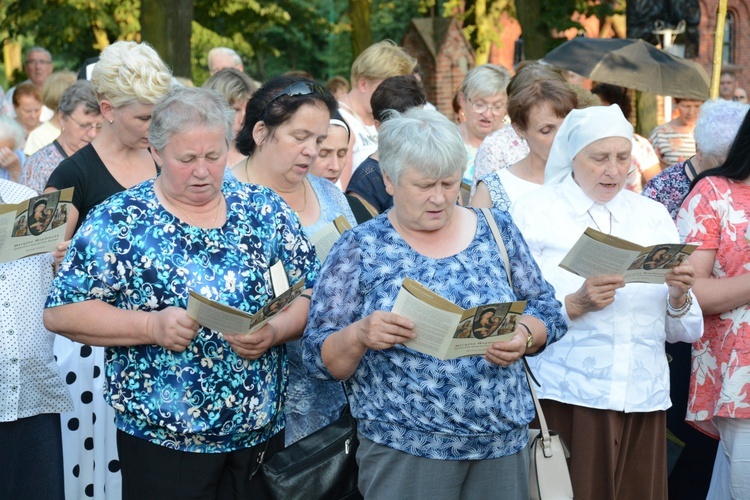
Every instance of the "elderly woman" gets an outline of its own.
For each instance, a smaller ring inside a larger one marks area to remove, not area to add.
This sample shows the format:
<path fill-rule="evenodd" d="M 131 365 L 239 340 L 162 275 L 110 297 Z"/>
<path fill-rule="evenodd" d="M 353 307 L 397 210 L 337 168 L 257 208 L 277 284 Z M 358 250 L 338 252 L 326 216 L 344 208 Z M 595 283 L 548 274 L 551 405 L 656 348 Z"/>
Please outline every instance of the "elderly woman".
<path fill-rule="evenodd" d="M 156 105 L 150 131 L 153 154 L 163 169 L 160 176 L 114 196 L 94 210 L 74 238 L 47 300 L 44 320 L 48 328 L 80 342 L 107 346 L 106 399 L 115 409 L 124 498 L 255 498 L 256 481 L 248 480 L 257 455 L 283 447 L 284 420 L 280 416 L 285 360 L 281 344 L 302 334 L 309 306 L 307 298 L 298 299 L 256 333 L 219 332 L 200 327 L 185 311 L 190 291 L 252 314 L 273 298 L 269 267 L 282 262 L 292 284 L 303 278 L 312 286 L 317 270 L 315 255 L 291 210 L 268 188 L 223 181 L 234 114 L 218 94 L 204 89 L 180 88 Z"/>
<path fill-rule="evenodd" d="M 566 337 L 529 362 L 541 383 L 539 394 L 548 425 L 559 432 L 571 451 L 570 472 L 576 498 L 606 499 L 627 498 L 666 498 L 666 410 L 669 406 L 669 372 L 664 347 L 665 341 L 694 342 L 702 333 L 702 314 L 690 291 L 694 281 L 694 269 L 688 264 L 674 267 L 663 284 L 630 283 L 626 286 L 622 275 L 601 276 L 584 279 L 557 266 L 588 226 L 644 246 L 680 242 L 674 224 L 663 206 L 624 188 L 630 164 L 632 127 L 616 105 L 574 110 L 565 119 L 553 143 L 545 175 L 550 183 L 514 202 L 511 213 L 544 274 L 554 286 L 569 321 Z"/>
<path fill-rule="evenodd" d="M 57 107 L 57 119 L 61 129 L 59 136 L 50 144 L 42 148 L 27 159 L 19 182 L 40 193 L 44 190 L 52 171 L 64 160 L 95 139 L 102 127 L 102 118 L 93 85 L 85 80 L 79 80 L 72 84 L 63 94 Z"/>
<path fill-rule="evenodd" d="M 492 64 L 486 64 L 475 67 L 468 72 L 459 89 L 458 101 L 462 110 L 461 114 L 464 119 L 459 128 L 468 155 L 467 168 L 464 174 L 463 180 L 468 186 L 472 184 L 474 173 L 474 161 L 478 148 L 487 135 L 505 126 L 503 120 L 507 113 L 507 99 L 506 88 L 510 79 L 510 74 L 504 67 Z"/>
<path fill-rule="evenodd" d="M 21 176 L 23 167 L 27 159 L 22 150 L 25 138 L 23 129 L 17 121 L 11 118 L 0 116 L 0 179 L 17 182 Z"/>
<path fill-rule="evenodd" d="M 536 190 L 543 184 L 545 168 L 552 143 L 559 128 L 567 114 L 577 106 L 577 96 L 567 83 L 554 79 L 540 79 L 516 89 L 509 99 L 508 110 L 512 125 L 517 135 L 528 145 L 529 153 L 526 157 L 506 168 L 502 168 L 484 177 L 478 184 L 475 192 L 471 199 L 471 205 L 477 207 L 491 207 L 509 210 L 511 203 L 526 193 Z"/>
<path fill-rule="evenodd" d="M 93 71 L 91 80 L 98 99 L 103 123 L 98 136 L 62 162 L 50 175 L 45 192 L 74 187 L 73 201 L 69 213 L 66 238 L 70 239 L 82 224 L 89 212 L 110 196 L 156 176 L 158 167 L 149 151 L 149 126 L 154 104 L 166 95 L 172 82 L 171 74 L 154 49 L 147 44 L 121 41 L 104 48 Z M 77 411 L 62 416 L 66 471 L 66 497 L 81 498 L 92 489 L 95 496 L 117 495 L 120 489 L 120 479 L 113 412 L 102 397 L 104 350 L 100 347 L 92 347 L 60 337 L 55 344 L 56 353 L 62 372 L 68 374 Z M 90 120 L 80 122 L 87 128 L 97 122 Z M 61 243 L 58 254 L 65 250 L 66 243 Z"/>
<path fill-rule="evenodd" d="M 336 110 L 336 103 L 328 91 L 305 78 L 277 77 L 266 82 L 248 102 L 244 125 L 237 138 L 237 149 L 248 158 L 234 167 L 231 172 L 238 180 L 269 187 L 285 201 L 299 218 L 306 235 L 312 236 L 340 215 L 344 215 L 352 226 L 356 225 L 356 220 L 342 192 L 330 181 L 307 174 L 327 136 L 331 114 Z M 340 384 L 319 381 L 310 378 L 303 369 L 299 341 L 287 344 L 290 366 L 290 376 L 286 412 L 287 419 L 286 444 L 290 444 L 337 419 L 346 401 Z"/>
<path fill-rule="evenodd" d="M 306 367 L 321 378 L 346 381 L 353 416 L 357 420 L 360 442 L 358 451 L 359 487 L 365 498 L 528 498 L 528 424 L 535 413 L 520 357 L 538 352 L 561 337 L 566 330 L 552 287 L 544 280 L 516 227 L 505 212 L 492 211 L 512 263 L 510 271 L 504 267 L 500 251 L 492 236 L 490 224 L 481 211 L 456 206 L 467 157 L 463 142 L 453 123 L 435 111 L 414 108 L 381 124 L 378 152 L 388 188 L 394 197 L 393 209 L 342 235 L 326 261 L 314 291 L 309 322 L 303 338 Z M 511 341 L 495 342 L 482 357 L 466 357 L 443 361 L 401 345 L 416 337 L 413 323 L 391 311 L 405 277 L 411 277 L 465 309 L 490 303 L 526 300 L 528 305 Z M 511 274 L 513 287 L 509 287 L 507 271 Z"/>
<path fill-rule="evenodd" d="M 40 125 L 40 119 L 42 108 L 42 96 L 40 91 L 33 83 L 22 83 L 16 87 L 12 97 L 13 108 L 16 115 L 16 119 L 23 127 L 25 139 L 30 133 Z"/>
<path fill-rule="evenodd" d="M 54 113 L 53 117 L 49 120 L 44 122 L 38 127 L 29 133 L 24 150 L 26 156 L 31 156 L 43 147 L 51 143 L 60 135 L 61 129 L 61 125 L 57 112 L 61 98 L 67 88 L 76 81 L 76 75 L 73 71 L 62 70 L 54 73 L 47 78 L 42 89 L 42 100 L 44 107 L 50 110 Z"/>
<path fill-rule="evenodd" d="M 746 319 L 749 308 L 747 256 L 750 246 L 748 236 L 750 205 L 750 112 L 745 117 L 723 164 L 698 174 L 692 182 L 690 193 L 683 203 L 676 219 L 680 234 L 687 242 L 701 245 L 689 259 L 696 270 L 695 293 L 705 314 L 706 330 L 703 338 L 694 345 L 686 419 L 697 428 L 716 438 L 720 437 L 719 453 L 711 482 L 711 490 L 717 489 L 724 493 L 709 498 L 750 498 L 750 488 L 747 450 L 750 443 L 750 407 L 747 389 L 750 354 L 747 348 L 750 331 Z M 727 467 L 717 466 L 726 460 Z"/>
<path fill-rule="evenodd" d="M 676 118 L 655 128 L 650 134 L 649 139 L 659 160 L 662 169 L 666 168 L 679 162 L 683 162 L 695 154 L 696 147 L 693 134 L 703 101 L 675 98 L 674 102 L 679 114 Z"/>
<path fill-rule="evenodd" d="M 235 138 L 241 129 L 245 115 L 245 109 L 248 101 L 254 92 L 258 89 L 258 85 L 248 76 L 243 72 L 234 68 L 225 68 L 217 72 L 213 73 L 211 77 L 204 83 L 202 87 L 214 90 L 224 97 L 230 106 L 235 112 L 235 118 L 233 128 L 233 133 Z M 233 139 L 228 157 L 228 166 L 232 166 L 245 159 L 245 156 L 237 151 L 235 141 Z"/>

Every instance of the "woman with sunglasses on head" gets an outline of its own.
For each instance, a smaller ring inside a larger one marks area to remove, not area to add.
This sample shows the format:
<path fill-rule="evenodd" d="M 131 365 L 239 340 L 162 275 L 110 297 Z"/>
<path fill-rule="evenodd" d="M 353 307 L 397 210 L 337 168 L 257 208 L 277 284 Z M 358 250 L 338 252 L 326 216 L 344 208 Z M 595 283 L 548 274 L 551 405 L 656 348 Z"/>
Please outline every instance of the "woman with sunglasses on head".
<path fill-rule="evenodd" d="M 321 147 L 328 134 L 330 119 L 336 108 L 336 102 L 328 91 L 306 79 L 281 76 L 274 78 L 265 83 L 248 101 L 243 127 L 236 138 L 237 151 L 248 157 L 232 167 L 232 173 L 239 181 L 262 185 L 272 189 L 288 204 L 299 218 L 305 233 L 310 237 L 340 215 L 344 215 L 352 226 L 356 226 L 356 220 L 343 193 L 329 180 L 309 175 L 310 168 L 315 162 Z M 286 343 L 290 366 L 290 375 L 286 405 L 286 440 L 287 446 L 337 419 L 346 401 L 341 385 L 334 382 L 314 380 L 307 376 L 302 366 L 299 342 Z"/>

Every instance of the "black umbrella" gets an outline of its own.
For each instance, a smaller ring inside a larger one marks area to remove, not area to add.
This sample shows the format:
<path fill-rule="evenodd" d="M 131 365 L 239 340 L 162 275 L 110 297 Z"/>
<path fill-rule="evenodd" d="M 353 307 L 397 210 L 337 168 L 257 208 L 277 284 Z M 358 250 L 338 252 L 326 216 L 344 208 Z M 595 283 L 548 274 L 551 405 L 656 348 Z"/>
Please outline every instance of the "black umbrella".
<path fill-rule="evenodd" d="M 576 37 L 548 53 L 542 60 L 546 63 L 567 69 L 595 81 L 673 97 L 698 100 L 707 100 L 709 93 L 710 80 L 702 66 L 696 62 L 672 55 L 640 39 L 608 39 L 581 37 Z"/>

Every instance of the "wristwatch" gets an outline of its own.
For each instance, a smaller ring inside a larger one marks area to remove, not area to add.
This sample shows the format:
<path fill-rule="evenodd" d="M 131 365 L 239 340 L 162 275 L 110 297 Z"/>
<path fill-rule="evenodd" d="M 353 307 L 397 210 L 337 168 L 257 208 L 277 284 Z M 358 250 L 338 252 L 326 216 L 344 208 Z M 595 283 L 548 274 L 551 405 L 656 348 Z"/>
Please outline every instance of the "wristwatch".
<path fill-rule="evenodd" d="M 526 330 L 527 334 L 526 349 L 530 349 L 533 344 L 533 334 L 528 326 L 522 322 L 517 323 L 524 328 Z"/>

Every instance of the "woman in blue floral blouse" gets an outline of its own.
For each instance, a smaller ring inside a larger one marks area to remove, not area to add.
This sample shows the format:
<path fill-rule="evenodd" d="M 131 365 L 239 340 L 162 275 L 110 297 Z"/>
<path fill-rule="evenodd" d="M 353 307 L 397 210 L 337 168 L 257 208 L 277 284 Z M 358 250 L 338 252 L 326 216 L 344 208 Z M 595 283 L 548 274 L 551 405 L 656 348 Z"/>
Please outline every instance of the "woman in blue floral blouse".
<path fill-rule="evenodd" d="M 312 285 L 319 269 L 313 250 L 288 206 L 270 189 L 222 180 L 232 136 L 232 112 L 217 94 L 205 89 L 177 89 L 155 107 L 149 135 L 154 157 L 162 169 L 160 176 L 115 195 L 92 211 L 73 240 L 46 302 L 45 323 L 49 329 L 83 343 L 107 346 L 106 365 L 107 379 L 106 398 L 115 411 L 125 498 L 262 498 L 255 480 L 249 480 L 257 455 L 283 447 L 283 407 L 280 403 L 286 361 L 280 345 L 302 334 L 309 306 L 305 298 L 298 299 L 260 330 L 250 335 L 224 334 L 201 327 L 185 311 L 190 291 L 253 314 L 273 297 L 269 268 L 280 260 L 292 284 L 303 278 Z"/>
<path fill-rule="evenodd" d="M 455 125 L 437 112 L 414 108 L 383 123 L 379 132 L 379 154 L 387 189 L 394 198 L 394 206 L 380 216 L 343 234 L 327 258 L 315 287 L 308 326 L 303 337 L 304 363 L 319 378 L 346 380 L 360 438 L 358 451 L 359 487 L 366 499 L 413 498 L 448 499 L 493 498 L 528 499 L 528 425 L 535 411 L 520 357 L 538 352 L 561 337 L 567 329 L 552 287 L 544 280 L 523 239 L 506 211 L 491 210 L 510 256 L 513 287 L 509 286 L 500 251 L 482 211 L 456 205 L 467 154 Z M 528 304 L 511 340 L 495 342 L 483 356 L 441 360 L 401 345 L 416 336 L 411 321 L 391 312 L 404 277 L 412 278 L 463 308 L 525 299 Z"/>

